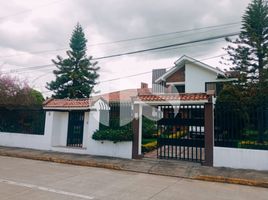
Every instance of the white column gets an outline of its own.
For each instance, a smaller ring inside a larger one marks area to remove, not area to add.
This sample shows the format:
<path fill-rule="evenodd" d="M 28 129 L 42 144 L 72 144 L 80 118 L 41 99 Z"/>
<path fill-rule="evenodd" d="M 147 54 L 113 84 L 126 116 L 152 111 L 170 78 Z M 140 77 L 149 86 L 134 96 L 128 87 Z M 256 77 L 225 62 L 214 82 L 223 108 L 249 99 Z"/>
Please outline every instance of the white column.
<path fill-rule="evenodd" d="M 139 147 L 138 154 L 141 155 L 142 153 L 142 109 L 143 111 L 142 107 L 143 108 L 142 104 L 139 104 Z"/>
<path fill-rule="evenodd" d="M 47 137 L 49 148 L 52 147 L 52 142 L 53 136 L 52 138 L 53 134 L 52 135 L 53 131 L 54 112 L 50 111 L 46 111 L 46 115 L 45 124 L 44 135 L 46 139 Z"/>

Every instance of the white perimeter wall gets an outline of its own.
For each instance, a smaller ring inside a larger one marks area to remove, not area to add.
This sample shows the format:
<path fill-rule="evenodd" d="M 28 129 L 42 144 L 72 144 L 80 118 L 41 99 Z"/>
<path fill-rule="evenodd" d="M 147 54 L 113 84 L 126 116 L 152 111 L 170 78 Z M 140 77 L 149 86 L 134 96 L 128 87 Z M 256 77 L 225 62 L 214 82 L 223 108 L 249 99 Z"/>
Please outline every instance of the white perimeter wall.
<path fill-rule="evenodd" d="M 217 167 L 226 167 L 242 169 L 247 169 L 264 170 L 268 170 L 268 151 L 262 150 L 241 149 L 237 148 L 232 148 L 214 147 L 214 166 Z"/>
<path fill-rule="evenodd" d="M 188 93 L 200 93 L 200 92 L 204 93 L 205 91 L 205 83 L 215 81 L 217 78 L 217 74 L 211 71 L 204 69 L 204 68 L 192 63 L 186 63 L 185 72 L 185 92 Z"/>
<path fill-rule="evenodd" d="M 106 156 L 124 158 L 131 159 L 132 157 L 132 142 L 122 142 L 114 143 L 110 141 L 97 141 L 92 139 L 92 135 L 93 135 L 95 131 L 99 129 L 99 119 L 100 115 L 99 110 L 100 108 L 96 102 L 95 107 L 96 111 L 92 111 L 87 114 L 88 116 L 84 119 L 88 119 L 88 124 L 86 120 L 85 121 L 85 129 L 87 133 L 86 136 L 84 133 L 84 139 L 86 139 L 86 143 L 85 147 L 88 154 L 93 155 Z"/>
<path fill-rule="evenodd" d="M 95 109 L 89 112 L 85 112 L 83 136 L 83 148 L 72 148 L 66 147 L 67 142 L 68 124 L 68 119 L 69 115 L 68 112 L 60 112 L 50 111 L 46 112 L 46 122 L 45 128 L 44 135 L 36 135 L 13 133 L 6 133 L 0 132 L 0 146 L 16 147 L 43 150 L 49 150 L 61 152 L 83 154 L 106 156 L 123 158 L 132 159 L 132 142 L 121 142 L 115 143 L 108 141 L 96 141 L 92 139 L 92 136 L 95 131 L 99 129 L 99 105 L 100 104 L 96 103 L 94 108 Z"/>
<path fill-rule="evenodd" d="M 98 141 L 91 139 L 88 144 L 89 144 L 88 149 L 89 154 L 94 155 L 107 156 L 111 157 L 115 157 L 131 159 L 132 157 L 132 142 L 122 142 L 114 143 L 110 141 Z"/>
<path fill-rule="evenodd" d="M 27 148 L 43 150 L 49 150 L 51 145 L 51 132 L 45 128 L 45 132 L 44 135 L 32 135 L 28 134 L 10 133 L 0 132 L 0 145 L 3 146 L 14 147 Z M 53 115 L 52 115 L 48 117 L 48 114 L 46 114 L 46 124 L 52 124 L 53 119 Z"/>

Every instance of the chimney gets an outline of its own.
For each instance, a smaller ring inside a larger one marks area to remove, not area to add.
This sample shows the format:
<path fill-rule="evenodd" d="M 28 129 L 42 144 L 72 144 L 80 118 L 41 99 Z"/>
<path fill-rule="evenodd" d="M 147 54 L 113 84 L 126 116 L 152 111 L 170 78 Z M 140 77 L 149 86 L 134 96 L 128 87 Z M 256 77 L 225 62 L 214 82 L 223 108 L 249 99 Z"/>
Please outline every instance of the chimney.
<path fill-rule="evenodd" d="M 141 82 L 141 89 L 148 89 L 148 84 L 143 82 Z"/>
<path fill-rule="evenodd" d="M 155 81 L 164 74 L 166 73 L 166 69 L 153 69 L 152 74 L 152 93 L 164 93 L 164 83 L 161 84 L 159 83 L 156 84 Z"/>

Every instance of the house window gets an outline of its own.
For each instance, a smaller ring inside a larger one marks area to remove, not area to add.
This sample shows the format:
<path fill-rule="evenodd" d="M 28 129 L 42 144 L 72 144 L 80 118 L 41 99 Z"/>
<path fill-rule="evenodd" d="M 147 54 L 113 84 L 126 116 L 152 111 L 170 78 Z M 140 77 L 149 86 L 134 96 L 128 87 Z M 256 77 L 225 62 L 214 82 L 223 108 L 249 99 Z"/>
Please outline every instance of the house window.
<path fill-rule="evenodd" d="M 206 91 L 212 90 L 216 91 L 216 83 L 207 83 L 206 86 Z"/>
<path fill-rule="evenodd" d="M 173 86 L 172 87 L 172 91 L 170 92 L 175 93 L 185 93 L 185 85 L 175 85 Z"/>
<path fill-rule="evenodd" d="M 206 92 L 211 90 L 215 91 L 216 96 L 218 96 L 222 89 L 223 89 L 223 84 L 225 83 L 221 82 L 208 82 L 205 84 Z"/>

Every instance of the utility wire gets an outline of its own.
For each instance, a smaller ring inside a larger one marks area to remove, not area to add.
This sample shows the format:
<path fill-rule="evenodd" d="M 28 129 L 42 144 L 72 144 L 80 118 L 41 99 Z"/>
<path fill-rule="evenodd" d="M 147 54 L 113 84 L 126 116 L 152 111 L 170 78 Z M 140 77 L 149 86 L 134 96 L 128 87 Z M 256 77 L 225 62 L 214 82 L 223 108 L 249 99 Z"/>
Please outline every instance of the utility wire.
<path fill-rule="evenodd" d="M 33 67 L 28 67 L 13 69 L 8 72 L 4 72 L 7 73 L 14 73 L 21 74 L 29 72 L 27 71 L 39 70 L 41 70 L 40 71 L 45 69 L 45 70 L 49 69 L 49 70 L 53 69 L 53 70 L 55 69 L 55 65 L 43 65 L 39 67 L 43 68 L 41 69 L 32 69 Z M 186 48 L 190 48 L 198 46 L 201 46 L 205 44 L 210 44 L 218 42 L 222 42 L 220 41 L 207 41 L 209 42 L 204 42 L 201 44 L 196 44 L 189 46 L 185 46 L 187 47 L 180 46 L 172 48 L 166 49 L 156 50 L 157 53 L 161 52 L 173 50 L 177 49 Z M 52 74 L 49 73 L 47 72 L 43 73 L 41 75 L 36 78 L 35 78 L 33 82 L 42 77 L 44 77 Z M 17 71 L 20 70 L 22 71 Z M 27 68 L 31 68 L 29 69 Z"/>
<path fill-rule="evenodd" d="M 242 22 L 235 22 L 231 23 L 223 24 L 219 25 L 209 26 L 198 28 L 184 30 L 171 32 L 159 34 L 149 35 L 150 36 L 137 37 L 131 38 L 120 40 L 115 41 L 111 42 L 106 42 L 94 44 L 97 45 L 104 45 L 118 43 L 133 41 L 137 40 L 141 40 L 145 39 L 158 37 L 163 36 L 171 35 L 173 34 L 184 33 L 194 31 L 202 30 L 212 28 L 221 27 L 240 24 Z"/>
<path fill-rule="evenodd" d="M 31 70 L 35 70 L 49 67 L 56 66 L 53 64 L 44 64 L 46 65 L 41 65 L 28 67 L 24 67 L 12 69 L 8 72 L 6 71 L 2 72 L 2 74 L 6 74 L 11 73 L 21 72 Z"/>
<path fill-rule="evenodd" d="M 170 50 L 178 48 L 181 48 L 181 46 L 192 44 L 196 44 L 197 43 L 202 42 L 219 39 L 236 35 L 239 33 L 230 33 L 232 34 L 227 34 L 216 36 L 206 38 L 202 39 L 185 42 L 174 44 L 158 47 L 155 48 L 145 49 L 142 50 L 129 52 L 118 54 L 103 57 L 95 58 L 91 59 L 94 60 L 98 60 L 116 57 L 122 56 L 135 54 L 153 51 L 157 52 L 165 50 Z M 10 72 L 3 72 L 3 73 L 22 72 L 24 71 L 35 70 L 49 67 L 53 67 L 56 65 L 50 64 L 47 64 L 43 65 L 35 66 L 20 68 L 10 70 Z M 174 48 L 171 48 L 172 47 Z"/>
<path fill-rule="evenodd" d="M 143 42 L 139 44 L 140 46 L 143 45 L 143 46 L 151 44 L 159 44 L 159 43 L 163 45 L 164 42 L 167 43 L 167 41 L 172 41 L 176 42 L 174 40 L 190 37 L 192 35 L 198 35 L 203 34 L 209 32 L 210 36 L 211 35 L 213 34 L 211 33 L 215 31 L 216 33 L 220 31 L 223 31 L 223 28 L 226 33 L 227 31 L 225 30 L 229 29 L 225 27 L 222 27 L 220 28 L 211 29 L 199 32 L 193 32 L 189 33 L 181 34 L 177 36 L 172 37 L 163 39 L 160 38 L 156 40 L 145 42 Z M 124 47 L 122 48 L 116 48 L 117 52 L 119 50 L 123 50 L 126 48 Z M 130 44 L 126 46 L 132 48 L 133 48 L 133 44 Z M 233 29 L 235 27 L 228 27 Z M 178 40 L 177 42 L 179 42 Z M 114 51 L 114 48 L 113 49 Z"/>
<path fill-rule="evenodd" d="M 160 49 L 164 49 L 179 46 L 190 44 L 206 41 L 229 37 L 238 35 L 240 33 L 238 32 L 234 32 L 236 33 L 225 34 L 217 36 L 210 37 L 201 39 L 193 40 L 191 41 L 178 43 L 169 45 L 161 46 L 153 48 L 151 48 L 140 50 L 129 52 L 128 52 L 106 56 L 94 58 L 91 60 L 100 60 L 110 58 L 119 57 L 127 55 L 131 55 L 145 52 L 158 50 Z"/>
<path fill-rule="evenodd" d="M 7 18 L 16 16 L 21 15 L 26 13 L 31 12 L 34 10 L 49 6 L 49 5 L 57 3 L 61 1 L 64 1 L 62 0 L 56 0 L 58 1 L 53 1 L 49 3 L 40 5 L 41 6 L 37 6 L 33 8 L 24 10 L 19 12 L 4 16 L 0 17 L 0 20 L 6 19 Z"/>
<path fill-rule="evenodd" d="M 148 71 L 140 73 L 130 75 L 116 78 L 107 80 L 101 81 L 98 83 L 102 83 L 114 81 L 122 79 L 129 78 L 133 77 L 147 74 L 152 73 L 152 69 L 151 71 Z M 219 55 L 203 59 L 202 59 L 194 62 L 198 62 L 212 59 L 220 57 L 227 55 L 229 54 L 222 54 L 220 55 Z M 163 69 L 168 69 L 174 67 L 173 65 L 172 67 L 167 67 Z"/>
<path fill-rule="evenodd" d="M 92 44 L 87 45 L 88 47 L 93 46 L 99 46 L 104 45 L 115 44 L 119 43 L 128 42 L 132 41 L 141 40 L 164 36 L 177 34 L 181 33 L 185 33 L 193 31 L 197 31 L 201 30 L 214 28 L 218 28 L 222 27 L 223 28 L 227 26 L 231 26 L 236 25 L 241 23 L 239 22 L 235 22 L 231 23 L 223 24 L 219 25 L 209 26 L 199 28 L 183 30 L 181 31 L 177 31 L 159 34 L 151 35 L 147 36 L 130 38 L 126 39 L 109 42 L 105 42 Z M 61 48 L 52 50 L 34 51 L 24 52 L 26 53 L 15 54 L 3 56 L 0 56 L 0 58 L 4 58 L 21 56 L 29 54 L 42 54 L 47 53 L 61 51 L 69 49 L 66 46 L 65 48 Z"/>
<path fill-rule="evenodd" d="M 99 85 L 103 83 L 115 81 L 128 78 L 139 76 L 152 73 L 152 70 L 144 72 L 128 75 L 129 76 L 124 76 L 115 78 L 102 81 L 98 82 L 97 85 Z M 221 54 L 219 55 L 218 55 L 202 59 L 194 61 L 194 63 L 197 62 L 208 60 L 220 57 L 227 55 L 229 54 Z M 175 66 L 170 66 L 168 67 L 164 68 L 167 69 L 174 67 Z M 53 91 L 46 91 L 42 93 L 48 93 Z M 75 89 L 75 88 L 79 88 L 77 87 L 69 87 Z"/>

